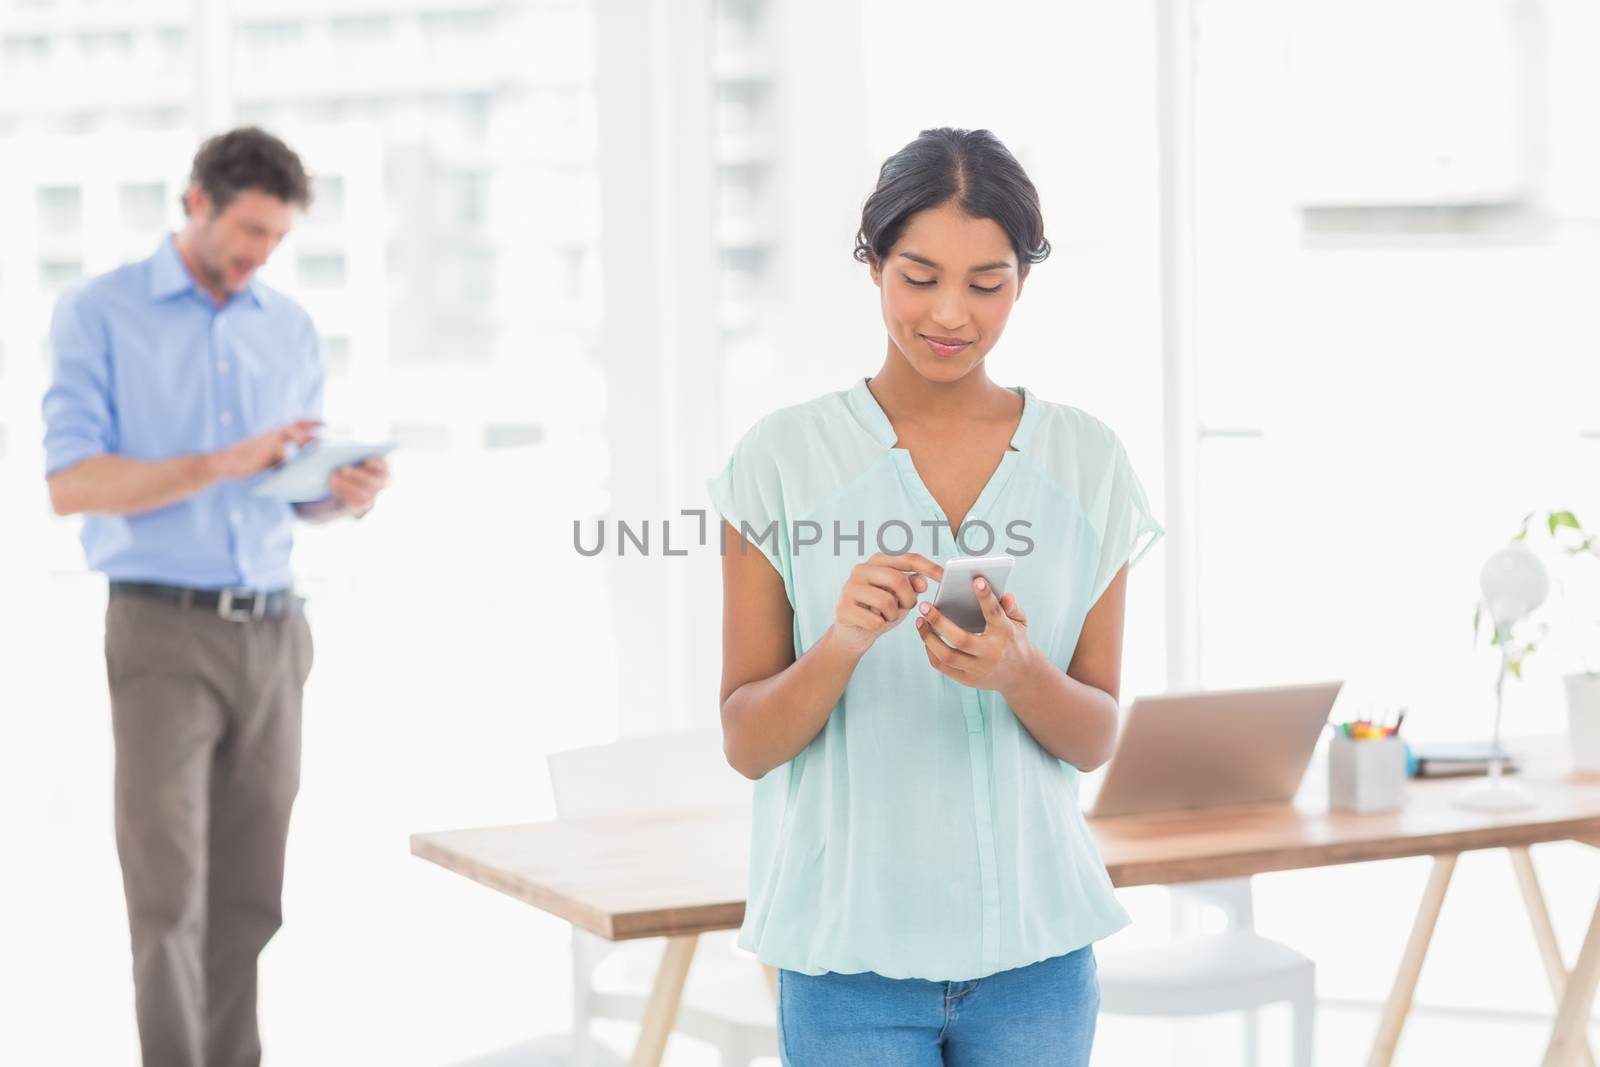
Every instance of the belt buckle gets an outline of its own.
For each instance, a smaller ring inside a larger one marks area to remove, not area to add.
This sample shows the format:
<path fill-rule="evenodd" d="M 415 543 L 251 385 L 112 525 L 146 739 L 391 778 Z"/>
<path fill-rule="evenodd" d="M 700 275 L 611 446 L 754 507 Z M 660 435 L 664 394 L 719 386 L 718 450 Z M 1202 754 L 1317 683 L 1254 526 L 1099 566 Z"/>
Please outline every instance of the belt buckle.
<path fill-rule="evenodd" d="M 225 589 L 219 595 L 217 609 L 219 616 L 229 621 L 238 622 L 245 622 L 262 619 L 265 615 L 267 600 L 266 595 L 257 591 Z M 234 603 L 237 593 L 250 598 L 250 605 L 246 608 L 237 608 Z"/>

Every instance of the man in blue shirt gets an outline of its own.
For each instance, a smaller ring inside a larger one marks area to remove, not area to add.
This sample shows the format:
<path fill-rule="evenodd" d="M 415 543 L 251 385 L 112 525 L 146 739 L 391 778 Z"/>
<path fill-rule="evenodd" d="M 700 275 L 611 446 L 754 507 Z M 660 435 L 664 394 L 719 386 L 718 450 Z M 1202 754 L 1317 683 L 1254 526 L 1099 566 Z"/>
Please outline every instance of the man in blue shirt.
<path fill-rule="evenodd" d="M 84 513 L 82 539 L 90 566 L 109 576 L 106 651 L 115 743 L 115 823 L 130 923 L 139 1032 L 145 1063 L 151 1067 L 232 1067 L 260 1062 L 255 1000 L 257 955 L 280 925 L 283 864 L 289 814 L 299 781 L 301 700 L 314 649 L 289 566 L 294 523 L 364 515 L 389 480 L 385 462 L 376 458 L 334 473 L 325 499 L 293 506 L 249 493 L 250 482 L 312 438 L 321 416 L 324 373 L 316 330 L 304 309 L 254 278 L 311 197 L 302 161 L 282 141 L 256 128 L 243 128 L 212 137 L 198 151 L 184 199 L 187 223 L 149 258 L 87 281 L 61 298 L 52 321 L 53 378 L 44 400 L 46 477 L 57 514 Z"/>

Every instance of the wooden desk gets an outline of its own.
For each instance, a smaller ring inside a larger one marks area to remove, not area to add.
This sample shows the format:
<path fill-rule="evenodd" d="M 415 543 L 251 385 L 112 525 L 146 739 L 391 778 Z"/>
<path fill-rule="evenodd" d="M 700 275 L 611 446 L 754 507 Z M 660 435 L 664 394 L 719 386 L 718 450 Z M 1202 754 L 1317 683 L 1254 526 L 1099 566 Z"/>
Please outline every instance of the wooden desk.
<path fill-rule="evenodd" d="M 1539 802 L 1525 811 L 1495 814 L 1456 808 L 1450 801 L 1462 780 L 1414 782 L 1402 811 L 1367 816 L 1328 811 L 1320 798 L 1303 793 L 1296 805 L 1256 806 L 1099 819 L 1090 823 L 1113 881 L 1118 886 L 1169 884 L 1400 857 L 1432 855 L 1434 865 L 1368 1061 L 1374 1067 L 1391 1062 L 1457 858 L 1463 851 L 1508 849 L 1558 1007 L 1544 1067 L 1592 1066 L 1584 1027 L 1600 978 L 1600 904 L 1570 974 L 1562 961 L 1528 847 L 1546 841 L 1600 842 L 1600 777 L 1573 774 L 1563 737 L 1509 744 L 1525 763 L 1519 779 L 1532 788 Z M 658 1065 L 675 1018 L 699 933 L 738 927 L 743 919 L 749 832 L 749 812 L 718 810 L 551 822 L 412 835 L 412 853 L 612 940 L 666 936 L 668 942 L 632 1062 L 635 1067 Z"/>

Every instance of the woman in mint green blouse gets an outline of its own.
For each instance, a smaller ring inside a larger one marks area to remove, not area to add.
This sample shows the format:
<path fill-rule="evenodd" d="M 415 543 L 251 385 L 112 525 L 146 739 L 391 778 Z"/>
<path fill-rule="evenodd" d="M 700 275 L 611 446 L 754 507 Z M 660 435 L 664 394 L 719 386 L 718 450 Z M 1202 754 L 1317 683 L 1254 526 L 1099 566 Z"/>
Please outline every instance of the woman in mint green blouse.
<path fill-rule="evenodd" d="M 1031 267 L 1049 254 L 1035 189 L 1015 159 L 988 131 L 928 130 L 887 161 L 864 208 L 856 250 L 881 294 L 887 355 L 870 379 L 766 415 L 746 432 L 709 488 L 722 519 L 725 596 L 722 720 L 729 763 L 756 782 L 749 901 L 739 943 L 779 970 L 779 1046 L 786 1066 L 1086 1064 L 1099 1003 L 1092 944 L 1128 923 L 1079 809 L 1078 776 L 1108 759 L 1116 736 L 1126 572 L 1162 534 L 1119 438 L 1086 411 L 992 381 L 987 367 Z M 1016 557 L 1004 598 L 974 583 L 988 622 L 977 636 L 941 616 L 926 595 L 952 558 L 1007 553 Z"/>

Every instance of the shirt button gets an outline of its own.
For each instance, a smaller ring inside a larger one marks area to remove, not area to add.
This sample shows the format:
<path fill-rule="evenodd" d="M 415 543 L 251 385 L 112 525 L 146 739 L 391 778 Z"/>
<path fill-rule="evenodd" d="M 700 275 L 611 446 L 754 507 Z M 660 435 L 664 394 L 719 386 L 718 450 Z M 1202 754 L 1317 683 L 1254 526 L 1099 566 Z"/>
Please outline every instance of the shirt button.
<path fill-rule="evenodd" d="M 230 520 L 236 523 L 242 521 L 242 511 L 235 509 L 230 512 Z"/>
<path fill-rule="evenodd" d="M 220 374 L 226 374 L 229 372 L 230 366 L 226 360 L 218 362 L 217 369 Z"/>
<path fill-rule="evenodd" d="M 225 426 L 231 424 L 232 416 L 230 412 L 224 411 L 219 416 L 219 422 Z"/>

